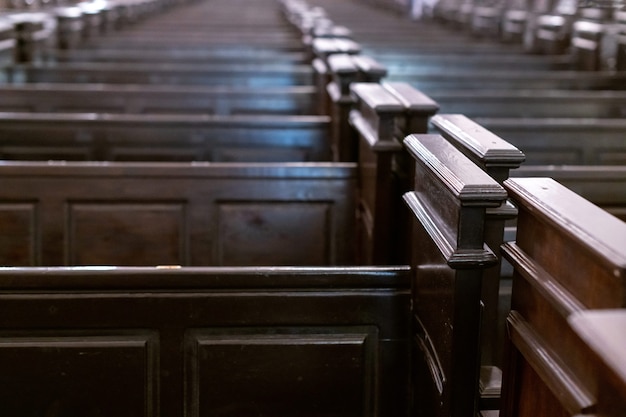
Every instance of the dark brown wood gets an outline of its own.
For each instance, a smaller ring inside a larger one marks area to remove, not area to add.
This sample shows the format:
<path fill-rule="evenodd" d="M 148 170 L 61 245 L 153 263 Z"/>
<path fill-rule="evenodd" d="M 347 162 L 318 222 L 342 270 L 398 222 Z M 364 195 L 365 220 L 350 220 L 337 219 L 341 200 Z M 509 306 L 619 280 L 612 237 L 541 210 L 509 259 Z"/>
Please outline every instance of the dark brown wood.
<path fill-rule="evenodd" d="M 390 72 L 386 80 L 407 82 L 424 92 L 435 93 L 441 91 L 494 89 L 509 90 L 624 90 L 626 75 L 625 71 L 616 71 L 606 70 L 594 72 L 585 72 L 570 70 L 520 70 L 516 68 L 485 71 L 478 69 L 463 70 L 458 68 L 451 68 L 444 71 L 437 71 L 412 73 L 407 70 Z"/>
<path fill-rule="evenodd" d="M 413 226 L 412 263 L 416 267 L 412 285 L 414 342 L 413 397 L 415 415 L 444 416 L 462 416 L 475 415 L 478 409 L 478 398 L 481 282 L 484 268 L 493 265 L 498 259 L 484 242 L 483 233 L 487 208 L 499 207 L 506 198 L 506 193 L 502 187 L 443 138 L 437 135 L 412 135 L 405 139 L 405 145 L 416 160 L 415 191 L 405 195 L 405 200 L 418 220 Z"/>
<path fill-rule="evenodd" d="M 626 309 L 617 309 L 619 310 L 586 311 L 571 316 L 568 321 L 576 333 L 589 348 L 589 356 L 596 366 L 594 370 L 594 377 L 599 388 L 596 413 L 603 416 L 614 417 L 622 415 L 626 412 L 626 371 L 624 366 L 626 362 L 624 346 L 626 342 L 624 338 L 626 325 Z"/>
<path fill-rule="evenodd" d="M 523 150 L 527 158 L 526 165 L 623 165 L 626 160 L 626 146 L 623 140 L 626 129 L 626 124 L 623 118 L 599 118 L 585 117 L 555 118 L 535 117 L 523 118 L 509 117 L 505 118 L 473 117 L 475 121 L 485 128 Z"/>
<path fill-rule="evenodd" d="M 34 84 L 6 85 L 0 86 L 0 110 L 6 112 L 61 112 L 103 113 L 200 114 L 217 114 L 221 115 L 238 114 L 311 115 L 317 114 L 317 89 L 313 86 L 298 86 L 255 88 L 233 86 L 229 87 L 221 86 L 204 87 L 199 86 L 149 85 L 79 84 L 38 83 Z"/>
<path fill-rule="evenodd" d="M 4 184 L 0 193 L 2 240 L 0 250 L 3 265 L 22 266 L 45 265 L 344 265 L 354 263 L 353 248 L 356 179 L 355 164 L 308 163 L 272 164 L 173 164 L 6 162 L 0 168 Z"/>
<path fill-rule="evenodd" d="M 526 117 L 563 118 L 619 118 L 624 116 L 626 107 L 626 91 L 563 91 L 524 90 L 516 91 L 490 90 L 471 91 L 452 91 L 428 92 L 429 96 L 439 104 L 443 113 L 460 113 L 470 117 L 511 117 L 522 118 Z"/>
<path fill-rule="evenodd" d="M 412 164 L 401 144 L 403 138 L 409 132 L 426 133 L 429 119 L 437 110 L 437 104 L 406 84 L 397 83 L 393 84 L 359 83 L 350 85 L 351 94 L 355 102 L 354 109 L 350 112 L 349 122 L 358 138 L 357 144 L 350 146 L 357 147 L 352 152 L 358 155 L 360 178 L 359 211 L 359 240 L 363 245 L 359 262 L 370 264 L 407 263 L 409 259 L 407 247 L 410 220 L 401 204 L 401 195 L 407 190 L 412 188 Z"/>
<path fill-rule="evenodd" d="M 259 115 L 224 116 L 184 114 L 179 115 L 71 113 L 0 113 L 0 131 L 3 137 L 0 152 L 3 159 L 20 160 L 69 160 L 144 161 L 197 161 L 246 162 L 329 161 L 330 157 L 329 118 L 325 116 L 281 116 Z"/>
<path fill-rule="evenodd" d="M 591 166 L 571 165 L 528 165 L 512 172 L 512 177 L 548 177 L 553 178 L 570 189 L 621 220 L 626 221 L 626 175 L 626 166 L 622 165 Z"/>
<path fill-rule="evenodd" d="M 626 224 L 549 178 L 516 178 L 505 181 L 505 186 L 519 208 L 516 242 L 506 243 L 503 247 L 505 256 L 514 268 L 511 313 L 508 320 L 510 340 L 507 346 L 507 356 L 505 361 L 502 415 L 507 416 L 566 415 L 585 414 L 596 410 L 602 385 L 593 377 L 595 364 L 587 358 L 586 348 L 567 323 L 569 317 L 582 310 L 622 308 L 626 305 L 626 255 L 625 249 Z"/>
<path fill-rule="evenodd" d="M 239 416 L 246 415 L 352 416 L 406 415 L 409 339 L 409 267 L 335 268 L 269 268 L 92 268 L 14 269 L 0 268 L 0 301 L 6 314 L 0 320 L 0 353 L 3 413 L 8 416 L 41 415 L 52 413 L 58 415 L 173 416 L 202 415 Z"/>
<path fill-rule="evenodd" d="M 351 89 L 356 101 L 356 107 L 350 114 L 350 123 L 358 135 L 359 188 L 357 241 L 361 244 L 358 257 L 359 263 L 368 264 L 385 264 L 409 261 L 401 258 L 398 246 L 404 244 L 398 235 L 403 225 L 406 230 L 407 224 L 399 224 L 401 217 L 400 205 L 402 192 L 395 176 L 393 164 L 395 155 L 403 152 L 402 144 L 395 137 L 395 119 L 401 117 L 405 108 L 395 97 L 380 84 L 372 83 L 353 83 Z"/>
<path fill-rule="evenodd" d="M 313 85 L 312 69 L 307 65 L 279 65 L 265 64 L 261 66 L 251 64 L 235 66 L 231 65 L 208 64 L 204 65 L 167 63 L 156 64 L 152 63 L 87 63 L 37 63 L 12 66 L 5 70 L 11 82 L 86 83 L 134 84 L 216 85 L 246 86 L 251 87 L 268 86 Z"/>
<path fill-rule="evenodd" d="M 504 239 L 505 225 L 517 216 L 517 208 L 509 201 L 505 201 L 500 207 L 488 209 L 485 226 L 485 241 L 498 258 L 497 264 L 484 270 L 481 299 L 483 304 L 481 328 L 481 389 L 481 409 L 499 408 L 500 387 L 501 383 L 498 379 L 502 362 L 503 331 L 500 327 L 503 322 L 502 311 L 506 311 L 507 305 L 499 305 L 501 299 L 505 298 L 506 289 L 510 287 L 510 282 L 501 282 L 502 274 L 501 258 L 499 249 Z M 431 119 L 431 123 L 440 133 L 447 140 L 500 184 L 509 177 L 509 172 L 520 167 L 525 158 L 525 154 L 512 145 L 463 115 L 438 114 Z M 499 369 L 489 369 L 494 367 Z"/>

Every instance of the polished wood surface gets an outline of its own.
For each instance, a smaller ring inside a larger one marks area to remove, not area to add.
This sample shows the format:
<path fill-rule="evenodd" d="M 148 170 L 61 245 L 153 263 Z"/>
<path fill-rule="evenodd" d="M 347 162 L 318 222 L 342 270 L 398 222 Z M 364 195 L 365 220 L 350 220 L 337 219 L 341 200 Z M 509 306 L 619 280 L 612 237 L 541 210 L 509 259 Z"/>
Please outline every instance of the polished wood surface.
<path fill-rule="evenodd" d="M 407 406 L 408 356 L 409 348 L 408 315 L 410 299 L 408 267 L 332 268 L 86 268 L 0 269 L 0 300 L 7 314 L 0 320 L 0 353 L 3 413 L 8 416 L 41 415 L 125 416 L 254 415 L 349 416 L 404 415 Z"/>
<path fill-rule="evenodd" d="M 585 310 L 624 308 L 626 297 L 625 273 L 626 263 L 625 241 L 626 235 L 626 224 L 549 178 L 518 178 L 506 180 L 505 185 L 519 209 L 516 241 L 504 244 L 504 254 L 514 268 L 511 310 L 508 320 L 509 341 L 505 361 L 502 416 L 573 415 L 594 412 L 605 384 L 594 376 L 597 363 L 589 359 L 587 343 L 582 341 L 567 323 L 569 318 Z"/>
<path fill-rule="evenodd" d="M 307 163 L 273 164 L 256 163 L 226 164 L 196 163 L 57 163 L 15 161 L 0 164 L 4 186 L 0 192 L 0 220 L 3 238 L 0 251 L 3 265 L 12 266 L 110 265 L 133 266 L 162 265 L 345 265 L 354 263 L 353 237 L 357 171 L 355 164 Z"/>

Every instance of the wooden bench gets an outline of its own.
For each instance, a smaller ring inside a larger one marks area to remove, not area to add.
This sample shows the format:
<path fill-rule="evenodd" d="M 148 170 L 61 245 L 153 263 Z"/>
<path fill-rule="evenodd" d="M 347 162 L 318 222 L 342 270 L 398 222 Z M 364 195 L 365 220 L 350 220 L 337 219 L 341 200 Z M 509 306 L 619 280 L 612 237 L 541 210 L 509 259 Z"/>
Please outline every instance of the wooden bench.
<path fill-rule="evenodd" d="M 60 50 L 52 51 L 50 59 L 62 62 L 144 62 L 173 62 L 203 64 L 213 63 L 217 64 L 254 63 L 261 65 L 268 62 L 297 65 L 308 63 L 309 56 L 303 51 L 289 51 L 275 50 L 268 48 L 260 49 L 246 48 L 242 51 L 240 47 L 211 46 L 179 49 L 175 47 L 168 48 L 166 44 L 162 49 L 132 49 L 127 46 L 120 45 L 118 49 L 111 47 L 107 48 L 107 44 L 100 46 L 96 44 L 69 50 Z"/>
<path fill-rule="evenodd" d="M 76 113 L 0 113 L 0 131 L 3 137 L 0 153 L 3 159 L 42 160 L 175 161 L 254 161 L 258 162 L 299 161 L 328 161 L 330 157 L 329 118 L 325 116 L 261 116 L 156 115 Z"/>
<path fill-rule="evenodd" d="M 458 151 L 454 146 L 438 135 L 411 135 L 403 141 L 409 152 L 416 157 L 415 191 L 405 194 L 405 200 L 419 223 L 415 223 L 410 248 L 416 275 L 412 282 L 412 321 L 414 336 L 413 355 L 413 398 L 415 415 L 443 416 L 448 415 L 475 415 L 478 410 L 480 353 L 481 289 L 485 268 L 496 264 L 497 257 L 484 241 L 486 211 L 500 206 L 507 197 L 498 183 Z M 469 221 L 468 228 L 449 227 L 457 221 Z M 473 232 L 483 236 L 481 243 L 471 238 Z M 442 180 L 449 188 L 445 191 L 435 185 Z M 424 176 L 423 170 L 431 173 Z"/>
<path fill-rule="evenodd" d="M 626 309 L 599 311 L 593 310 L 575 313 L 567 320 L 587 350 L 586 357 L 590 357 L 594 365 L 593 378 L 601 388 L 597 394 L 596 415 L 602 415 L 610 417 L 616 417 L 623 413 L 626 406 L 624 402 L 626 383 L 626 378 L 624 372 L 624 340 L 622 331 L 625 325 Z"/>
<path fill-rule="evenodd" d="M 623 191 L 626 187 L 626 166 L 574 166 L 560 165 L 546 166 L 530 165 L 526 162 L 522 167 L 511 170 L 510 175 L 514 177 L 552 177 L 572 190 L 597 204 L 614 215 L 625 218 L 626 196 Z M 515 148 L 481 126 L 461 115 L 447 115 L 441 114 L 433 117 L 430 122 L 449 140 L 499 181 L 505 181 L 509 174 L 509 169 L 516 168 L 520 161 L 518 156 L 516 162 Z M 503 363 L 500 345 L 504 339 L 504 333 L 493 326 L 504 324 L 504 317 L 499 317 L 507 314 L 510 304 L 510 263 L 503 268 L 498 267 L 487 269 L 483 288 L 484 318 L 482 334 L 485 338 L 482 345 L 483 365 L 499 366 Z M 514 218 L 514 212 L 502 206 L 502 210 L 490 210 L 491 231 L 486 234 L 490 247 L 502 242 L 505 222 Z M 499 403 L 493 400 L 499 399 L 500 391 L 499 378 L 481 380 L 488 394 L 496 396 L 489 402 L 489 396 L 482 396 L 483 407 L 499 409 Z M 506 233 L 515 236 L 515 227 L 509 227 Z M 491 369 L 484 366 L 483 371 Z M 494 373 L 484 372 L 486 376 Z M 488 380 L 493 384 L 487 385 Z"/>
<path fill-rule="evenodd" d="M 424 72 L 415 74 L 408 72 L 400 72 L 390 71 L 385 80 L 407 82 L 423 92 L 435 94 L 440 91 L 497 89 L 516 90 L 542 89 L 547 90 L 623 90 L 626 73 L 611 71 L 586 72 L 580 71 L 558 70 L 549 71 L 539 70 L 526 70 L 520 71 L 516 69 L 506 70 L 495 70 L 486 72 L 478 70 L 453 70 L 442 72 Z"/>
<path fill-rule="evenodd" d="M 504 370 L 503 403 L 501 416 L 570 415 L 601 413 L 606 404 L 600 405 L 598 398 L 606 399 L 604 390 L 614 386 L 615 380 L 604 378 L 598 368 L 607 366 L 589 354 L 588 334 L 580 334 L 581 326 L 571 328 L 567 320 L 576 320 L 575 316 L 587 310 L 624 308 L 626 256 L 625 248 L 626 223 L 614 217 L 553 180 L 546 178 L 517 178 L 506 180 L 505 186 L 519 208 L 517 239 L 504 245 L 504 254 L 514 267 L 512 305 L 508 321 L 507 366 Z M 610 402 L 623 408 L 623 401 L 615 396 Z M 606 359 L 618 360 L 620 353 L 616 352 Z M 611 336 L 619 338 L 623 335 L 619 332 Z M 619 370 L 617 363 L 613 362 L 614 370 Z"/>
<path fill-rule="evenodd" d="M 410 392 L 428 372 L 411 366 L 411 351 L 417 352 L 425 327 L 436 324 L 410 313 L 410 304 L 430 305 L 416 287 L 411 296 L 411 269 L 408 265 L 393 267 L 198 267 L 0 268 L 0 296 L 12 320 L 1 321 L 0 362 L 6 364 L 4 376 L 14 382 L 1 394 L 6 410 L 17 413 L 73 410 L 87 415 L 98 410 L 116 415 L 178 413 L 183 409 L 232 416 L 253 412 L 328 415 L 408 415 Z M 453 340 L 455 345 L 476 346 L 481 270 L 496 258 L 485 246 L 480 228 L 486 207 L 498 205 L 507 195 L 498 184 L 438 137 L 428 136 L 412 143 L 418 188 L 405 196 L 415 218 L 415 265 L 426 283 L 444 276 L 457 288 L 453 297 L 441 294 L 463 311 L 461 322 L 455 320 L 455 334 L 469 328 Z M 41 202 L 20 193 L 34 193 L 32 186 L 8 185 L 0 199 L 15 215 L 8 224 L 23 214 L 25 229 L 33 225 L 31 208 L 44 215 L 47 198 L 68 221 L 74 234 L 92 218 L 102 231 L 118 237 L 107 220 L 121 220 L 142 211 L 141 197 L 152 192 L 144 186 L 137 190 L 121 185 L 138 167 L 111 164 L 43 166 L 24 162 L 0 166 L 9 182 L 12 170 L 22 181 L 39 170 L 47 184 Z M 184 214 L 206 220 L 235 221 L 237 211 L 261 229 L 268 218 L 247 217 L 245 205 L 251 204 L 255 212 L 270 206 L 289 209 L 257 186 L 245 190 L 240 198 L 233 194 L 233 171 L 228 176 L 230 184 L 215 185 L 228 216 L 212 215 L 204 208 L 197 215 L 191 202 L 181 214 L 184 198 L 181 189 L 198 199 L 211 181 L 202 181 L 202 191 L 180 186 L 183 174 L 178 166 L 178 178 L 167 177 L 176 187 L 160 180 L 148 187 L 157 192 L 147 200 L 153 221 L 180 225 Z M 477 385 L 475 350 L 442 349 L 437 336 L 434 345 L 441 357 L 445 406 L 475 408 L 472 399 Z M 106 180 L 108 190 L 80 186 L 65 204 L 59 199 L 63 171 L 84 171 L 77 181 L 90 182 L 102 168 L 120 176 Z M 144 247 L 156 249 L 169 240 L 161 230 L 136 227 L 152 235 Z M 302 248 L 304 223 L 319 232 L 321 228 L 298 218 L 291 246 Z M 264 166 L 255 173 L 256 184 L 267 180 L 272 170 L 281 171 L 281 181 L 285 181 L 286 167 Z M 117 203 L 104 203 L 105 191 L 118 196 Z M 315 170 L 301 166 L 299 183 Z M 328 195 L 330 185 L 326 177 L 317 191 Z M 439 215 L 439 204 L 450 204 L 451 213 Z M 191 226 L 187 230 L 207 240 L 206 233 Z M 274 252 L 263 239 L 264 260 Z M 325 217 L 328 209 L 303 210 Z M 45 217 L 61 229 L 66 222 Z M 187 170 L 209 170 L 210 166 L 190 166 Z M 228 240 L 243 249 L 249 242 Z M 205 261 L 212 251 L 205 248 L 200 255 Z M 57 251 L 72 246 L 53 244 Z M 447 358 L 453 351 L 456 358 L 453 364 Z M 273 218 L 285 222 L 284 212 Z M 298 200 L 306 194 L 299 185 Z M 284 193 L 284 187 L 272 187 L 278 193 Z M 86 392 L 76 396 L 78 386 Z M 255 202 L 251 192 L 262 199 Z M 161 261 L 171 261 L 161 253 Z M 153 168 L 164 173 L 164 166 Z M 354 164 L 344 168 L 353 172 Z"/>
<path fill-rule="evenodd" d="M 129 417 L 140 415 L 183 415 L 183 409 L 190 413 L 229 416 L 257 414 L 288 415 L 406 415 L 408 406 L 410 269 L 406 267 L 279 268 L 273 267 L 243 268 L 0 268 L 0 299 L 8 315 L 0 320 L 0 363 L 4 366 L 0 380 L 7 386 L 0 395 L 5 414 L 13 415 L 56 413 Z"/>
<path fill-rule="evenodd" d="M 548 177 L 552 178 L 614 216 L 626 221 L 626 175 L 626 165 L 593 165 L 589 166 L 573 165 L 556 166 L 552 165 L 529 165 L 512 172 L 512 177 Z"/>
<path fill-rule="evenodd" d="M 472 117 L 477 123 L 524 150 L 530 163 L 536 165 L 566 164 L 571 165 L 621 165 L 626 160 L 623 140 L 626 124 L 622 118 L 612 118 L 600 119 L 584 117 L 580 118 L 506 118 Z"/>
<path fill-rule="evenodd" d="M 69 112 L 92 113 L 210 114 L 225 115 L 237 114 L 310 115 L 317 114 L 318 108 L 317 91 L 314 86 L 297 86 L 254 88 L 235 86 L 212 86 L 212 87 L 175 85 L 115 84 L 82 84 L 78 83 L 60 84 L 33 83 L 0 85 L 0 110 L 4 112 Z"/>
<path fill-rule="evenodd" d="M 519 91 L 485 90 L 478 91 L 444 91 L 429 93 L 429 96 L 439 104 L 443 113 L 460 113 L 470 117 L 513 117 L 521 119 L 527 117 L 564 118 L 618 118 L 623 117 L 626 111 L 626 91 L 565 91 L 523 90 Z"/>
<path fill-rule="evenodd" d="M 539 70 L 548 71 L 573 69 L 567 57 L 534 55 L 525 56 L 518 53 L 484 55 L 448 54 L 444 52 L 425 54 L 415 54 L 410 50 L 407 54 L 396 54 L 379 52 L 372 56 L 388 67 L 391 73 L 403 74 L 403 73 L 416 75 L 420 73 L 433 72 L 443 72 L 458 68 L 463 68 L 469 70 L 478 70 L 486 68 L 493 70 L 505 70 L 509 69 L 524 70 Z M 444 44 L 441 49 L 445 50 L 446 46 Z"/>
<path fill-rule="evenodd" d="M 4 235 L 1 253 L 3 265 L 197 265 L 345 265 L 354 263 L 354 242 L 348 237 L 354 235 L 354 202 L 356 186 L 356 166 L 347 164 L 311 163 L 268 164 L 102 163 L 55 162 L 5 162 L 0 168 L 5 184 L 0 195 L 3 229 L 12 233 Z"/>
<path fill-rule="evenodd" d="M 471 143 L 480 144 L 486 149 L 494 149 L 490 152 L 495 156 L 502 152 L 491 147 L 505 138 L 509 144 L 524 150 L 526 161 L 520 168 L 511 171 L 510 175 L 516 177 L 550 177 L 616 216 L 626 220 L 626 168 L 623 164 L 624 158 L 624 148 L 622 132 L 617 126 L 622 124 L 620 120 L 608 120 L 606 124 L 596 124 L 610 130 L 612 122 L 616 122 L 615 131 L 607 134 L 599 127 L 595 132 L 592 125 L 576 119 L 563 120 L 553 119 L 545 120 L 546 129 L 542 129 L 541 120 L 525 120 L 528 124 L 521 123 L 515 119 L 470 119 L 463 115 L 452 115 L 438 114 L 431 119 L 432 127 L 437 131 L 445 131 L 444 136 L 462 138 Z M 506 131 L 507 127 L 516 130 L 518 125 L 521 132 L 518 138 Z M 498 126 L 504 126 L 504 132 L 498 131 Z M 592 127 L 589 132 L 584 132 L 584 127 Z M 502 181 L 508 177 L 498 176 L 499 180 Z M 524 126 L 528 127 L 528 132 L 523 132 Z"/>
<path fill-rule="evenodd" d="M 307 65 L 280 65 L 266 64 L 262 66 L 244 64 L 239 66 L 212 64 L 205 65 L 166 63 L 157 64 L 151 63 L 69 63 L 48 63 L 15 65 L 5 69 L 5 76 L 13 83 L 96 83 L 119 84 L 163 84 L 186 85 L 223 85 L 257 87 L 301 85 L 313 85 L 312 69 Z"/>

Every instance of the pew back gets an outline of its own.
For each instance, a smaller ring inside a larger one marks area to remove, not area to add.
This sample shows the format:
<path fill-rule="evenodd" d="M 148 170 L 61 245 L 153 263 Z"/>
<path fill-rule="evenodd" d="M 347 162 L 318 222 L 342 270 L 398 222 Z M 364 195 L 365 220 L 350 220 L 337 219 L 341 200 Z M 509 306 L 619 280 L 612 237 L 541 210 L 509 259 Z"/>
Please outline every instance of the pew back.
<path fill-rule="evenodd" d="M 354 164 L 298 163 L 285 164 L 137 163 L 4 162 L 0 167 L 3 185 L 0 195 L 0 223 L 3 231 L 0 249 L 1 264 L 13 266 L 92 265 L 345 265 L 353 262 L 354 204 L 356 184 L 356 168 Z"/>
<path fill-rule="evenodd" d="M 288 116 L 254 115 L 224 116 L 183 114 L 179 115 L 66 113 L 0 113 L 0 132 L 2 139 L 0 150 L 3 159 L 34 160 L 67 160 L 148 161 L 213 161 L 232 162 L 328 161 L 330 157 L 329 118 L 325 116 Z"/>
<path fill-rule="evenodd" d="M 4 415 L 112 415 L 123 417 L 150 416 L 215 415 L 237 417 L 244 415 L 352 416 L 405 415 L 407 403 L 408 357 L 409 267 L 291 268 L 202 268 L 0 268 L 0 300 L 6 313 L 0 319 L 0 361 L 2 367 L 0 399 Z"/>
<path fill-rule="evenodd" d="M 504 371 L 502 415 L 506 416 L 573 415 L 589 413 L 595 410 L 603 383 L 594 372 L 597 363 L 590 360 L 585 345 L 567 323 L 569 317 L 584 310 L 622 308 L 626 306 L 626 224 L 549 178 L 516 178 L 505 181 L 505 186 L 519 207 L 516 242 L 508 242 L 503 247 L 505 257 L 514 266 L 511 312 L 508 319 L 507 366 Z"/>

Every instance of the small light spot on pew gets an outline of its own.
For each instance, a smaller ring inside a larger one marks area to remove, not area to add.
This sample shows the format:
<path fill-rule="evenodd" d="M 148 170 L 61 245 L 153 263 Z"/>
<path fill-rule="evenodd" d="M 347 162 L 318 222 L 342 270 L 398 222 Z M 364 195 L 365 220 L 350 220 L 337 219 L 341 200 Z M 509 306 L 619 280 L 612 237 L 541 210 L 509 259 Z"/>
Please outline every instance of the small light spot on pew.
<path fill-rule="evenodd" d="M 156 268 L 159 269 L 180 269 L 181 267 L 181 265 L 157 265 Z"/>

